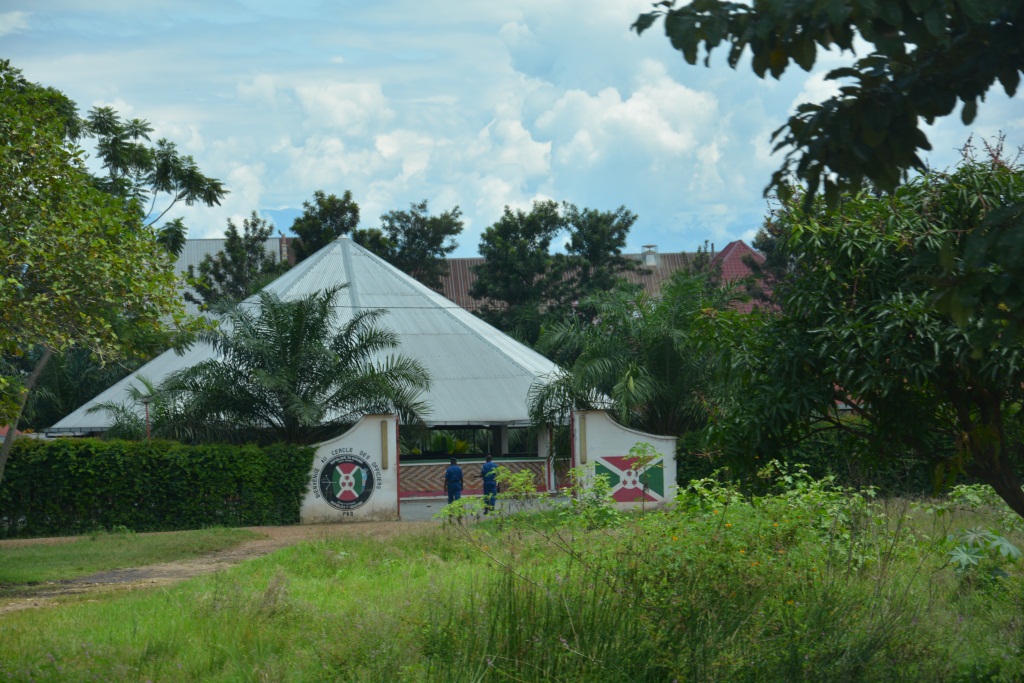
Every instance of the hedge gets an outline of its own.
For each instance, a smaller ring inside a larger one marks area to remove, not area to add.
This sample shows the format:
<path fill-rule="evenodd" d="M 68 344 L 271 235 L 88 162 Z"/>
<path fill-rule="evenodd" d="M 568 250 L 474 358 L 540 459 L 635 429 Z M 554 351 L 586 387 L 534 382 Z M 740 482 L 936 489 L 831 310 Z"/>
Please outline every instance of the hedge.
<path fill-rule="evenodd" d="M 160 531 L 222 526 L 277 525 L 298 523 L 301 502 L 306 490 L 314 449 L 282 444 L 264 447 L 224 445 L 187 446 L 169 441 L 140 442 L 61 439 L 50 441 L 19 439 L 12 451 L 0 489 L 0 537 L 62 535 L 122 527 L 135 531 Z"/>

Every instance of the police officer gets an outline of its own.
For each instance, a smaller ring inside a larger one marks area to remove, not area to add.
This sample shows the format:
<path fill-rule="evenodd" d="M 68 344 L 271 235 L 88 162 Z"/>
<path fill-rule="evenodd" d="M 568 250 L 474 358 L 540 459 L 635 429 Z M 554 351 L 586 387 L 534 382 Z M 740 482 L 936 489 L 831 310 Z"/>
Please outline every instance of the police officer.
<path fill-rule="evenodd" d="M 481 471 L 481 477 L 483 481 L 483 489 L 485 506 L 484 511 L 485 515 L 494 510 L 495 508 L 496 495 L 498 491 L 497 476 L 497 464 L 492 461 L 492 456 L 487 454 L 485 463 L 483 463 Z"/>
<path fill-rule="evenodd" d="M 460 499 L 463 486 L 463 473 L 461 467 L 458 466 L 456 458 L 452 457 L 450 461 L 450 465 L 445 472 L 445 480 L 449 504 Z"/>

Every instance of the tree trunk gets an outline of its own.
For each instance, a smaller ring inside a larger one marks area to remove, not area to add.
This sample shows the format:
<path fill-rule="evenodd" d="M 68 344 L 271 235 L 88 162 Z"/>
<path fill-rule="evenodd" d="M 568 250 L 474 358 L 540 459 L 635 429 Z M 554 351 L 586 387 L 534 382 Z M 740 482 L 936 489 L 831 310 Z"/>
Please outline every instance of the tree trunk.
<path fill-rule="evenodd" d="M 996 493 L 1000 496 L 1015 513 L 1024 519 L 1024 491 L 1014 469 L 1014 463 L 1005 457 L 988 458 L 983 461 L 975 456 L 975 462 L 966 468 L 968 473 L 978 478 L 993 488 Z"/>
<path fill-rule="evenodd" d="M 15 433 L 29 395 L 52 356 L 54 352 L 49 348 L 44 346 L 44 353 L 28 377 L 24 385 L 25 389 L 19 401 L 19 410 L 9 426 L 7 435 L 0 450 L 0 483 L 2 483 L 5 469 L 15 438 Z"/>

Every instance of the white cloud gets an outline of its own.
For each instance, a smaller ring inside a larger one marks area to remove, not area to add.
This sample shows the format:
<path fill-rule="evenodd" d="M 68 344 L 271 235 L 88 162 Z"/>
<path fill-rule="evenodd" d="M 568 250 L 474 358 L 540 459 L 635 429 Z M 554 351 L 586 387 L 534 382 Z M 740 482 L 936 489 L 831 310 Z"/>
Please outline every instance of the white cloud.
<path fill-rule="evenodd" d="M 123 115 L 142 117 L 194 158 L 205 174 L 222 179 L 233 192 L 221 207 L 181 210 L 196 235 L 222 233 L 226 216 L 243 216 L 260 207 L 297 208 L 317 189 L 339 193 L 349 188 L 363 209 L 364 225 L 373 225 L 380 214 L 426 198 L 440 211 L 459 203 L 468 225 L 459 255 L 473 254 L 481 230 L 498 219 L 505 205 L 527 209 L 533 199 L 545 196 L 603 210 L 623 204 L 640 215 L 630 244 L 659 243 L 664 251 L 693 248 L 707 237 L 723 243 L 755 230 L 766 210 L 760 193 L 782 155 L 768 156 L 769 133 L 784 122 L 795 102 L 822 99 L 831 90 L 822 73 L 850 60 L 850 55 L 822 54 L 814 74 L 792 69 L 780 81 L 756 79 L 746 62 L 730 71 L 719 53 L 710 69 L 686 66 L 658 26 L 639 38 L 629 27 L 639 13 L 650 10 L 652 0 L 512 0 L 500 3 L 400 0 L 350 4 L 343 11 L 330 4 L 205 3 L 195 0 L 126 3 L 121 0 L 6 0 L 0 23 L 6 55 L 31 80 L 63 90 L 86 110 L 95 103 L 113 104 Z M 972 131 L 1008 130 L 1011 146 L 1024 142 L 1022 97 L 997 99 L 992 92 L 971 129 L 951 120 L 928 131 L 938 166 L 956 161 L 954 149 Z"/>
<path fill-rule="evenodd" d="M 428 169 L 432 152 L 436 145 L 435 141 L 431 137 L 410 130 L 398 130 L 393 132 L 377 136 L 375 140 L 375 148 L 384 160 L 400 160 L 402 167 L 402 180 L 407 180 L 413 176 L 422 173 Z"/>
<path fill-rule="evenodd" d="M 23 31 L 29 28 L 29 12 L 14 11 L 12 12 L 0 13 L 0 36 L 11 34 L 17 32 Z"/>
<path fill-rule="evenodd" d="M 804 103 L 820 103 L 838 94 L 841 83 L 835 80 L 827 80 L 825 77 L 827 72 L 821 71 L 808 76 L 804 83 L 803 88 L 793 101 L 790 108 L 795 111 L 797 106 Z"/>
<path fill-rule="evenodd" d="M 474 148 L 478 163 L 484 166 L 503 166 L 515 169 L 514 174 L 528 177 L 547 173 L 550 169 L 549 162 L 551 142 L 536 142 L 524 127 L 521 121 L 504 119 L 492 122 L 479 134 L 479 145 Z"/>
<path fill-rule="evenodd" d="M 373 129 L 377 129 L 394 118 L 394 113 L 390 108 L 379 83 L 316 83 L 297 86 L 295 91 L 309 118 L 310 124 L 327 126 L 339 130 L 346 135 L 362 135 Z"/>
<path fill-rule="evenodd" d="M 555 158 L 563 165 L 592 165 L 600 161 L 611 151 L 627 146 L 647 157 L 690 155 L 718 121 L 718 105 L 714 95 L 690 89 L 669 78 L 663 66 L 652 62 L 645 62 L 638 75 L 636 89 L 625 98 L 615 88 L 604 88 L 594 96 L 579 90 L 570 90 L 537 120 L 537 128 L 556 139 Z"/>
<path fill-rule="evenodd" d="M 244 100 L 254 100 L 272 104 L 276 103 L 277 95 L 277 88 L 274 77 L 268 74 L 259 74 L 250 80 L 238 83 L 237 87 L 237 91 L 240 97 Z"/>

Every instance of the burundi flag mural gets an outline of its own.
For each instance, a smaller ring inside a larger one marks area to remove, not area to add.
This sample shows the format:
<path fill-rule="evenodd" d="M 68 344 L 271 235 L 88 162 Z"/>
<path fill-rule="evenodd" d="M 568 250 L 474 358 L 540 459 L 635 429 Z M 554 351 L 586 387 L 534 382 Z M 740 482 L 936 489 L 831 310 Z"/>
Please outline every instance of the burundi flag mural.
<path fill-rule="evenodd" d="M 300 511 L 300 519 L 304 524 L 372 519 L 383 520 L 397 520 L 399 516 L 397 457 L 398 433 L 398 415 L 365 415 L 346 433 L 316 445 L 307 492 Z"/>
<path fill-rule="evenodd" d="M 376 486 L 375 474 L 366 458 L 368 454 L 361 450 L 359 455 L 345 453 L 328 458 L 322 458 L 323 466 L 315 476 L 318 489 L 317 493 L 330 506 L 336 509 L 346 511 L 356 509 L 368 501 Z M 379 466 L 374 465 L 379 477 Z"/>
<path fill-rule="evenodd" d="M 620 503 L 655 502 L 665 497 L 663 458 L 656 460 L 640 471 L 633 469 L 639 458 L 627 456 L 603 456 L 595 464 L 595 473 L 606 477 L 611 487 L 613 499 Z"/>
<path fill-rule="evenodd" d="M 331 475 L 332 479 L 332 492 L 335 498 L 341 501 L 350 502 L 357 500 L 364 490 L 366 482 L 366 477 L 364 473 L 364 469 L 354 462 L 344 462 L 336 465 Z"/>

